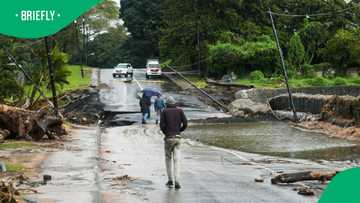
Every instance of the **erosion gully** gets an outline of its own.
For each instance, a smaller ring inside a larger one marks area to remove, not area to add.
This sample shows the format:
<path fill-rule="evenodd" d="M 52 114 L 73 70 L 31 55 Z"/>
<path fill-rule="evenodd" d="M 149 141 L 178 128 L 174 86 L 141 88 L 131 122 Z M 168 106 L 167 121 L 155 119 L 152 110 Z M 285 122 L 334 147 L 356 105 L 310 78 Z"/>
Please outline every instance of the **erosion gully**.
<path fill-rule="evenodd" d="M 169 189 L 164 186 L 166 181 L 163 146 L 163 137 L 155 123 L 154 114 L 149 124 L 143 126 L 139 122 L 141 117 L 136 96 L 140 86 L 157 88 L 166 94 L 173 96 L 181 105 L 190 120 L 214 117 L 220 118 L 229 116 L 203 103 L 195 96 L 180 91 L 173 84 L 159 79 L 145 80 L 144 70 L 136 70 L 134 82 L 129 83 L 122 79 L 113 79 L 110 70 L 101 70 L 100 81 L 106 85 L 99 93 L 100 100 L 104 105 L 104 117 L 96 126 L 76 126 L 65 144 L 65 149 L 54 153 L 42 165 L 42 173 L 52 175 L 52 182 L 38 188 L 39 194 L 26 197 L 29 202 L 220 202 L 316 202 L 324 186 L 316 185 L 319 189 L 313 197 L 298 196 L 292 189 L 297 186 L 282 187 L 269 184 L 271 175 L 283 171 L 289 172 L 325 169 L 341 169 L 357 165 L 359 158 L 359 148 L 358 143 L 332 138 L 325 135 L 301 131 L 284 122 L 255 122 L 224 124 L 192 124 L 184 135 L 185 139 L 182 149 L 182 189 L 178 191 Z M 260 176 L 266 179 L 264 183 L 255 183 L 253 179 Z"/>

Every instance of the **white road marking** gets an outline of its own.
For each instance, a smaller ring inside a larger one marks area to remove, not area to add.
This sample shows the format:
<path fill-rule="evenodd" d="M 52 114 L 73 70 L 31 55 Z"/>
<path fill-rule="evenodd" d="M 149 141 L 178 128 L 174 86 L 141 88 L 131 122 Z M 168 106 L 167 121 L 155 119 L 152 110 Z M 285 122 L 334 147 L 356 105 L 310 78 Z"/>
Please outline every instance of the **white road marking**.
<path fill-rule="evenodd" d="M 277 173 L 275 171 L 265 166 L 258 163 L 252 161 L 246 158 L 231 150 L 229 150 L 217 147 L 210 146 L 211 149 L 212 147 L 212 149 L 228 153 L 233 155 L 239 159 L 243 161 L 245 161 L 255 166 L 258 166 L 269 172 L 271 173 L 269 174 L 272 174 Z"/>
<path fill-rule="evenodd" d="M 134 76 L 133 79 L 136 83 L 141 91 L 143 90 L 143 88 L 141 84 L 139 82 Z"/>

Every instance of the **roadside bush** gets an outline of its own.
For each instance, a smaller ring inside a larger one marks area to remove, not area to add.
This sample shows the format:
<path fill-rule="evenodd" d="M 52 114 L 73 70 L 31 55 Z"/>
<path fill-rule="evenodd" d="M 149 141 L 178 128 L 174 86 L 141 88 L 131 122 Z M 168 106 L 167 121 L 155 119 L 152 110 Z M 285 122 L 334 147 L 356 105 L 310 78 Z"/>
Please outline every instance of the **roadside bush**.
<path fill-rule="evenodd" d="M 297 72 L 301 72 L 302 73 L 306 71 L 304 69 L 303 71 L 304 66 L 302 67 L 301 67 L 305 60 L 305 49 L 300 37 L 299 33 L 295 32 L 291 38 L 290 37 L 289 48 L 287 55 L 287 60 L 291 67 Z"/>
<path fill-rule="evenodd" d="M 347 82 L 344 78 L 338 77 L 336 79 L 335 77 L 334 84 L 336 86 L 347 85 Z"/>
<path fill-rule="evenodd" d="M 329 83 L 325 78 L 321 77 L 315 77 L 317 78 L 309 79 L 305 82 L 309 85 L 314 86 L 328 86 L 329 84 Z"/>
<path fill-rule="evenodd" d="M 356 84 L 360 84 L 360 77 L 355 78 L 357 79 L 352 80 L 352 82 Z"/>
<path fill-rule="evenodd" d="M 239 46 L 229 43 L 217 43 L 216 45 L 210 46 L 209 52 L 210 58 L 210 63 L 209 70 L 211 74 L 216 75 L 220 77 L 224 75 L 229 72 L 234 71 L 237 67 L 241 67 L 239 58 L 238 54 L 239 50 Z"/>
<path fill-rule="evenodd" d="M 304 76 L 309 77 L 314 77 L 316 74 L 314 67 L 314 65 L 308 64 L 304 64 L 303 67 L 304 72 Z"/>
<path fill-rule="evenodd" d="M 226 74 L 230 72 L 234 72 L 238 75 L 244 75 L 248 73 L 255 68 L 260 67 L 263 72 L 266 71 L 270 74 L 277 69 L 278 65 L 277 61 L 277 57 L 273 58 L 277 50 L 274 42 L 271 37 L 267 36 L 263 36 L 254 41 L 248 41 L 237 44 L 233 43 L 225 43 L 219 42 L 214 45 L 209 45 L 209 54 L 210 58 L 209 69 L 211 74 L 215 75 L 222 75 Z"/>
<path fill-rule="evenodd" d="M 259 81 L 264 80 L 265 76 L 264 75 L 262 72 L 263 71 L 257 70 L 250 73 L 250 79 L 253 81 Z"/>

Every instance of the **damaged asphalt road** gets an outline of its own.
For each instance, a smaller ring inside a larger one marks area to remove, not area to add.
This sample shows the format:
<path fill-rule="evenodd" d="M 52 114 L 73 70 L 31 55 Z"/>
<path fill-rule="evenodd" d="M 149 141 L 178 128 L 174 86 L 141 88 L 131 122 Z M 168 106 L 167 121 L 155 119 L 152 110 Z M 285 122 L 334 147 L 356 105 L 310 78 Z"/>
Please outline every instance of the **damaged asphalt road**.
<path fill-rule="evenodd" d="M 181 180 L 183 188 L 178 191 L 165 187 L 166 179 L 163 145 L 163 136 L 153 120 L 147 125 L 139 124 L 140 118 L 138 102 L 135 96 L 138 88 L 136 83 L 125 83 L 118 79 L 112 79 L 111 70 L 101 70 L 101 82 L 111 87 L 100 91 L 100 99 L 104 104 L 105 111 L 124 112 L 133 112 L 111 116 L 110 124 L 103 128 L 97 126 L 89 127 L 79 127 L 72 130 L 71 140 L 64 145 L 68 145 L 64 151 L 54 152 L 42 166 L 42 173 L 52 175 L 52 180 L 47 185 L 38 187 L 39 194 L 27 197 L 32 201 L 43 202 L 185 202 L 316 202 L 319 195 L 318 191 L 315 196 L 302 196 L 293 191 L 294 186 L 286 187 L 271 185 L 270 178 L 278 172 L 288 171 L 332 169 L 335 165 L 318 163 L 310 161 L 273 157 L 242 152 L 204 145 L 186 138 L 182 147 Z M 160 80 L 146 81 L 143 70 L 137 70 L 135 75 L 140 85 L 160 88 L 163 92 L 174 97 L 185 104 L 184 111 L 190 119 L 198 119 L 210 117 L 221 117 L 226 115 L 210 107 L 203 104 L 193 96 L 178 94 L 175 88 L 165 84 Z M 253 181 L 260 176 L 265 182 L 261 183 Z"/>

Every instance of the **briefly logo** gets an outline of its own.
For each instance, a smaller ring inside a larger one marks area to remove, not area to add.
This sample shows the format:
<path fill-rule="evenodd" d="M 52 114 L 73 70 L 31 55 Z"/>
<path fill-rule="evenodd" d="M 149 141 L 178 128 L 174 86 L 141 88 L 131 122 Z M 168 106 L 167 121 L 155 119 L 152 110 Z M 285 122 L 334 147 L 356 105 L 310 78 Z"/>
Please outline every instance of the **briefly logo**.
<path fill-rule="evenodd" d="M 49 21 L 54 21 L 55 17 L 55 16 L 59 18 L 61 17 L 61 14 L 56 12 L 55 10 L 33 10 L 35 11 L 27 10 L 23 10 L 20 12 L 15 14 L 16 17 L 19 17 L 19 20 L 24 21 L 30 22 L 33 21 L 46 21 L 51 22 Z"/>
<path fill-rule="evenodd" d="M 326 189 L 323 193 L 318 203 L 359 203 L 360 201 L 359 189 L 360 187 L 360 168 L 354 168 L 342 172 L 336 175 L 332 181 L 331 181 Z"/>
<path fill-rule="evenodd" d="M 0 9 L 0 33 L 9 36 L 21 38 L 38 38 L 48 36 L 54 34 L 67 26 L 80 16 L 102 1 L 104 0 L 25 0 L 3 0 Z"/>

